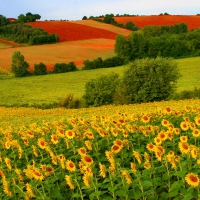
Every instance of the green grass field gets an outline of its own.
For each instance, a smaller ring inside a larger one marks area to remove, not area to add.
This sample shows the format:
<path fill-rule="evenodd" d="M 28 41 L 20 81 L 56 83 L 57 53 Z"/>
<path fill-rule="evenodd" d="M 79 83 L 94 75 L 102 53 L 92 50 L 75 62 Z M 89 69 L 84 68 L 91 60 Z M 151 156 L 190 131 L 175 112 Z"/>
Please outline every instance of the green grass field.
<path fill-rule="evenodd" d="M 81 97 L 84 93 L 84 87 L 86 82 L 91 79 L 107 74 L 111 72 L 115 72 L 122 75 L 127 66 L 122 66 L 120 67 L 111 68 L 95 69 L 97 70 L 79 71 L 74 72 L 59 74 L 52 74 L 41 76 L 36 76 L 21 78 L 14 78 L 0 79 L 0 105 L 7 106 L 19 106 L 26 105 L 30 106 L 34 105 L 49 104 L 57 102 L 66 97 L 69 93 L 73 93 L 75 97 Z M 189 58 L 181 59 L 177 60 L 182 76 L 179 80 L 177 85 L 178 87 L 177 91 L 188 90 L 193 90 L 195 87 L 200 88 L 200 69 L 199 65 L 200 61 L 200 57 L 196 57 L 194 58 Z"/>

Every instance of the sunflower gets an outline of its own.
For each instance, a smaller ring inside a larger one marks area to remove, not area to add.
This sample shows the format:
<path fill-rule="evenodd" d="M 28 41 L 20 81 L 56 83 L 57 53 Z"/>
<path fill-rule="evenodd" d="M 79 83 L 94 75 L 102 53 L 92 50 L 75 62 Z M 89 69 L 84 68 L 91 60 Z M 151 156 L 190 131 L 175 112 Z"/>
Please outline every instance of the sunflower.
<path fill-rule="evenodd" d="M 66 175 L 65 178 L 67 184 L 72 191 L 74 188 L 74 186 L 71 180 L 71 177 L 68 175 Z"/>
<path fill-rule="evenodd" d="M 165 119 L 164 118 L 161 122 L 162 126 L 167 127 L 169 125 L 169 121 Z"/>
<path fill-rule="evenodd" d="M 78 154 L 81 156 L 85 156 L 86 154 L 87 153 L 85 148 L 79 148 L 78 150 Z"/>
<path fill-rule="evenodd" d="M 173 139 L 173 135 L 171 131 L 167 131 L 166 133 L 167 135 L 167 139 L 169 139 L 171 141 Z"/>
<path fill-rule="evenodd" d="M 64 129 L 58 128 L 56 131 L 56 133 L 59 137 L 64 138 L 65 137 L 65 133 Z"/>
<path fill-rule="evenodd" d="M 69 139 L 73 139 L 75 136 L 75 132 L 71 130 L 67 130 L 65 133 L 66 137 Z"/>
<path fill-rule="evenodd" d="M 198 129 L 194 129 L 192 133 L 193 136 L 195 137 L 199 137 L 200 135 L 200 130 Z"/>
<path fill-rule="evenodd" d="M 199 185 L 200 180 L 199 179 L 197 175 L 193 173 L 190 173 L 186 175 L 185 178 L 186 182 L 191 186 L 194 187 L 198 187 Z"/>
<path fill-rule="evenodd" d="M 90 188 L 90 180 L 88 175 L 86 174 L 84 174 L 83 179 L 84 185 L 88 188 Z"/>
<path fill-rule="evenodd" d="M 43 174 L 37 169 L 35 167 L 32 171 L 32 175 L 35 180 L 40 180 L 41 182 L 44 178 Z"/>
<path fill-rule="evenodd" d="M 111 130 L 111 134 L 115 137 L 119 136 L 118 135 L 118 133 L 116 129 L 112 127 Z"/>
<path fill-rule="evenodd" d="M 114 163 L 115 162 L 113 154 L 109 151 L 106 151 L 105 154 L 107 158 L 110 163 Z"/>
<path fill-rule="evenodd" d="M 38 157 L 38 155 L 36 147 L 34 145 L 30 146 L 32 147 L 33 153 L 35 157 Z"/>
<path fill-rule="evenodd" d="M 111 173 L 111 174 L 115 174 L 116 170 L 116 167 L 114 163 L 111 163 L 110 167 L 109 165 L 109 169 Z"/>
<path fill-rule="evenodd" d="M 131 171 L 134 173 L 138 172 L 137 171 L 136 166 L 133 162 L 130 163 L 131 169 Z"/>
<path fill-rule="evenodd" d="M 133 151 L 133 156 L 135 157 L 139 164 L 141 164 L 142 160 L 141 159 L 140 153 L 136 151 Z"/>
<path fill-rule="evenodd" d="M 157 136 L 157 137 L 154 138 L 154 141 L 156 145 L 161 145 L 162 143 L 162 142 L 161 138 Z"/>
<path fill-rule="evenodd" d="M 28 195 L 28 197 L 32 198 L 35 197 L 34 192 L 33 194 L 33 190 L 30 184 L 28 183 L 26 183 L 26 188 Z"/>
<path fill-rule="evenodd" d="M 150 117 L 149 116 L 144 114 L 141 119 L 142 122 L 146 124 L 147 123 L 150 121 Z"/>
<path fill-rule="evenodd" d="M 196 127 L 195 123 L 191 122 L 189 124 L 190 129 L 192 130 L 196 129 Z"/>
<path fill-rule="evenodd" d="M 190 153 L 191 153 L 191 157 L 195 159 L 197 158 L 198 153 L 196 148 L 193 148 Z"/>
<path fill-rule="evenodd" d="M 178 145 L 180 150 L 182 154 L 187 154 L 190 150 L 189 145 L 187 143 L 183 142 L 179 142 L 179 144 Z"/>
<path fill-rule="evenodd" d="M 176 135 L 179 135 L 180 133 L 180 129 L 178 128 L 174 128 L 173 131 Z"/>
<path fill-rule="evenodd" d="M 51 140 L 53 144 L 57 144 L 59 142 L 58 137 L 56 134 L 52 134 L 51 136 Z"/>
<path fill-rule="evenodd" d="M 128 140 L 124 140 L 122 141 L 125 146 L 126 146 L 127 150 L 131 149 L 130 148 L 129 141 Z M 123 147 L 123 146 L 122 145 L 122 147 Z"/>
<path fill-rule="evenodd" d="M 153 166 L 149 163 L 151 162 L 145 162 L 144 164 L 144 168 L 148 170 L 149 169 Z"/>
<path fill-rule="evenodd" d="M 37 142 L 38 146 L 42 149 L 45 149 L 47 147 L 47 143 L 44 138 L 39 138 Z"/>
<path fill-rule="evenodd" d="M 200 126 L 200 116 L 197 116 L 194 118 L 196 125 Z"/>
<path fill-rule="evenodd" d="M 182 123 L 181 121 L 180 127 L 183 131 L 187 131 L 189 128 L 189 126 L 187 122 L 183 121 Z"/>
<path fill-rule="evenodd" d="M 150 152 L 154 151 L 154 149 L 155 145 L 151 143 L 148 143 L 146 146 L 146 147 Z"/>
<path fill-rule="evenodd" d="M 120 170 L 121 173 L 125 178 L 127 184 L 131 184 L 132 182 L 131 177 L 127 171 L 125 170 Z"/>
<path fill-rule="evenodd" d="M 5 157 L 7 158 L 4 158 L 4 160 L 8 169 L 11 170 L 12 168 L 12 166 L 9 158 Z"/>
<path fill-rule="evenodd" d="M 87 138 L 90 139 L 94 139 L 94 135 L 93 132 L 87 132 L 86 135 Z"/>
<path fill-rule="evenodd" d="M 162 153 L 158 150 L 154 152 L 157 159 L 157 160 L 161 162 L 162 158 Z"/>
<path fill-rule="evenodd" d="M 87 148 L 87 149 L 91 151 L 92 149 L 92 145 L 90 141 L 88 139 L 86 142 L 85 140 L 85 144 Z"/>
<path fill-rule="evenodd" d="M 104 165 L 100 163 L 99 162 L 99 167 L 100 171 L 99 169 L 100 175 L 101 177 L 106 178 L 106 169 L 105 165 Z"/>
<path fill-rule="evenodd" d="M 86 176 L 93 177 L 93 173 L 92 169 L 88 166 L 83 166 L 84 172 L 86 174 L 88 175 Z"/>
<path fill-rule="evenodd" d="M 72 172 L 76 171 L 76 167 L 74 163 L 75 162 L 70 161 L 72 160 L 67 160 L 66 163 L 66 169 L 71 172 Z"/>
<path fill-rule="evenodd" d="M 83 155 L 81 160 L 82 160 L 83 163 L 90 166 L 91 165 L 94 163 L 93 159 L 88 155 Z"/>
<path fill-rule="evenodd" d="M 122 147 L 115 144 L 113 146 L 112 144 L 111 151 L 111 152 L 115 153 L 119 153 L 122 149 Z"/>
<path fill-rule="evenodd" d="M 180 139 L 181 142 L 185 142 L 185 144 L 188 140 L 188 137 L 186 136 L 181 136 Z"/>
<path fill-rule="evenodd" d="M 158 135 L 159 139 L 160 137 L 162 141 L 165 141 L 167 138 L 167 134 L 163 131 L 161 131 Z"/>

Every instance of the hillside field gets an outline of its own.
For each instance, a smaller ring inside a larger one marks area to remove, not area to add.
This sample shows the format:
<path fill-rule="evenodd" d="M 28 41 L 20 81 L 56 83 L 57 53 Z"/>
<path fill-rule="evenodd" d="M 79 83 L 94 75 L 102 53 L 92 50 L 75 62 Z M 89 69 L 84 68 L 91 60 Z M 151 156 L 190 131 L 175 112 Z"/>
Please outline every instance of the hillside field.
<path fill-rule="evenodd" d="M 167 25 L 170 26 L 176 24 L 182 23 L 186 23 L 188 27 L 189 30 L 194 29 L 196 29 L 200 27 L 200 16 L 188 15 L 158 15 L 153 15 L 149 16 L 136 16 L 114 17 L 115 21 L 119 22 L 117 23 L 122 23 L 124 24 L 129 21 L 131 21 L 140 28 L 144 28 L 146 26 L 156 25 L 159 26 Z"/>
<path fill-rule="evenodd" d="M 41 76 L 36 76 L 20 78 L 11 78 L 0 80 L 1 85 L 0 90 L 1 97 L 0 101 L 0 105 L 8 106 L 15 105 L 19 106 L 22 105 L 39 105 L 44 103 L 48 104 L 58 102 L 62 99 L 66 97 L 69 93 L 73 93 L 75 97 L 81 97 L 84 93 L 84 87 L 86 82 L 93 78 L 96 78 L 102 75 L 105 75 L 109 73 L 114 72 L 122 75 L 124 70 L 126 69 L 126 66 L 119 66 L 121 67 L 109 68 L 104 68 L 92 70 L 86 70 L 66 73 L 60 74 L 53 74 Z M 176 60 L 180 69 L 182 76 L 179 80 L 177 85 L 178 87 L 178 91 L 187 90 L 192 90 L 196 87 L 199 88 L 200 84 L 200 69 L 198 65 L 200 61 L 200 57 L 193 58 L 188 58 Z"/>

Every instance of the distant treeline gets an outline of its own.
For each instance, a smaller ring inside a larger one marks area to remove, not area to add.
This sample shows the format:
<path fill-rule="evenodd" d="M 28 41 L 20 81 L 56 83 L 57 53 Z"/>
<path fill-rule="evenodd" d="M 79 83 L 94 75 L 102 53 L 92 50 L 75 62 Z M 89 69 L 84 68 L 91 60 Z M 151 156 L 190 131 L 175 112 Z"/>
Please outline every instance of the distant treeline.
<path fill-rule="evenodd" d="M 120 35 L 117 36 L 115 46 L 115 53 L 120 57 L 126 58 L 131 61 L 137 59 L 146 58 L 144 57 L 156 58 L 157 56 L 168 57 L 179 58 L 183 57 L 200 56 L 200 29 L 188 31 L 187 25 L 183 23 L 178 24 L 171 26 L 147 26 L 140 30 L 132 33 L 128 38 L 124 36 Z"/>
<path fill-rule="evenodd" d="M 114 20 L 114 15 L 112 14 L 106 14 L 105 16 L 101 16 L 97 17 L 90 16 L 89 19 L 92 19 L 96 21 L 110 24 L 114 25 L 121 28 L 125 28 L 133 31 L 139 30 L 139 27 L 135 25 L 132 21 L 127 22 L 125 25 Z M 84 20 L 88 18 L 85 15 L 82 19 Z"/>
<path fill-rule="evenodd" d="M 0 16 L 0 37 L 19 43 L 27 43 L 30 45 L 43 44 L 50 43 L 54 43 L 59 41 L 59 38 L 57 34 L 48 34 L 47 32 L 40 28 L 34 28 L 28 25 L 26 25 L 22 22 L 33 21 L 41 17 L 37 15 L 28 14 L 25 18 L 26 19 L 22 20 L 22 15 L 21 15 L 17 18 L 20 18 L 14 22 L 10 22 L 8 19 L 1 15 Z M 26 18 L 29 17 L 28 19 Z"/>

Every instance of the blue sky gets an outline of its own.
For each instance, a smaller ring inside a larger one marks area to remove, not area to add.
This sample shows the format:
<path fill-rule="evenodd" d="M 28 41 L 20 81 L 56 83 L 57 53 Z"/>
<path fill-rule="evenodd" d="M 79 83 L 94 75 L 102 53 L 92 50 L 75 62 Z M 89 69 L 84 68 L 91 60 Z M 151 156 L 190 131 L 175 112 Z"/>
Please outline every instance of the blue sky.
<path fill-rule="evenodd" d="M 157 15 L 166 12 L 170 14 L 179 15 L 195 15 L 200 13 L 200 0 L 0 0 L 0 14 L 6 17 L 11 18 L 9 17 L 17 18 L 21 14 L 25 14 L 30 11 L 33 14 L 41 14 L 41 20 L 49 20 L 53 19 L 58 20 L 62 19 L 69 20 L 80 20 L 84 16 L 96 16 L 108 14 L 112 13 L 116 15 L 117 14 L 152 15 Z"/>

